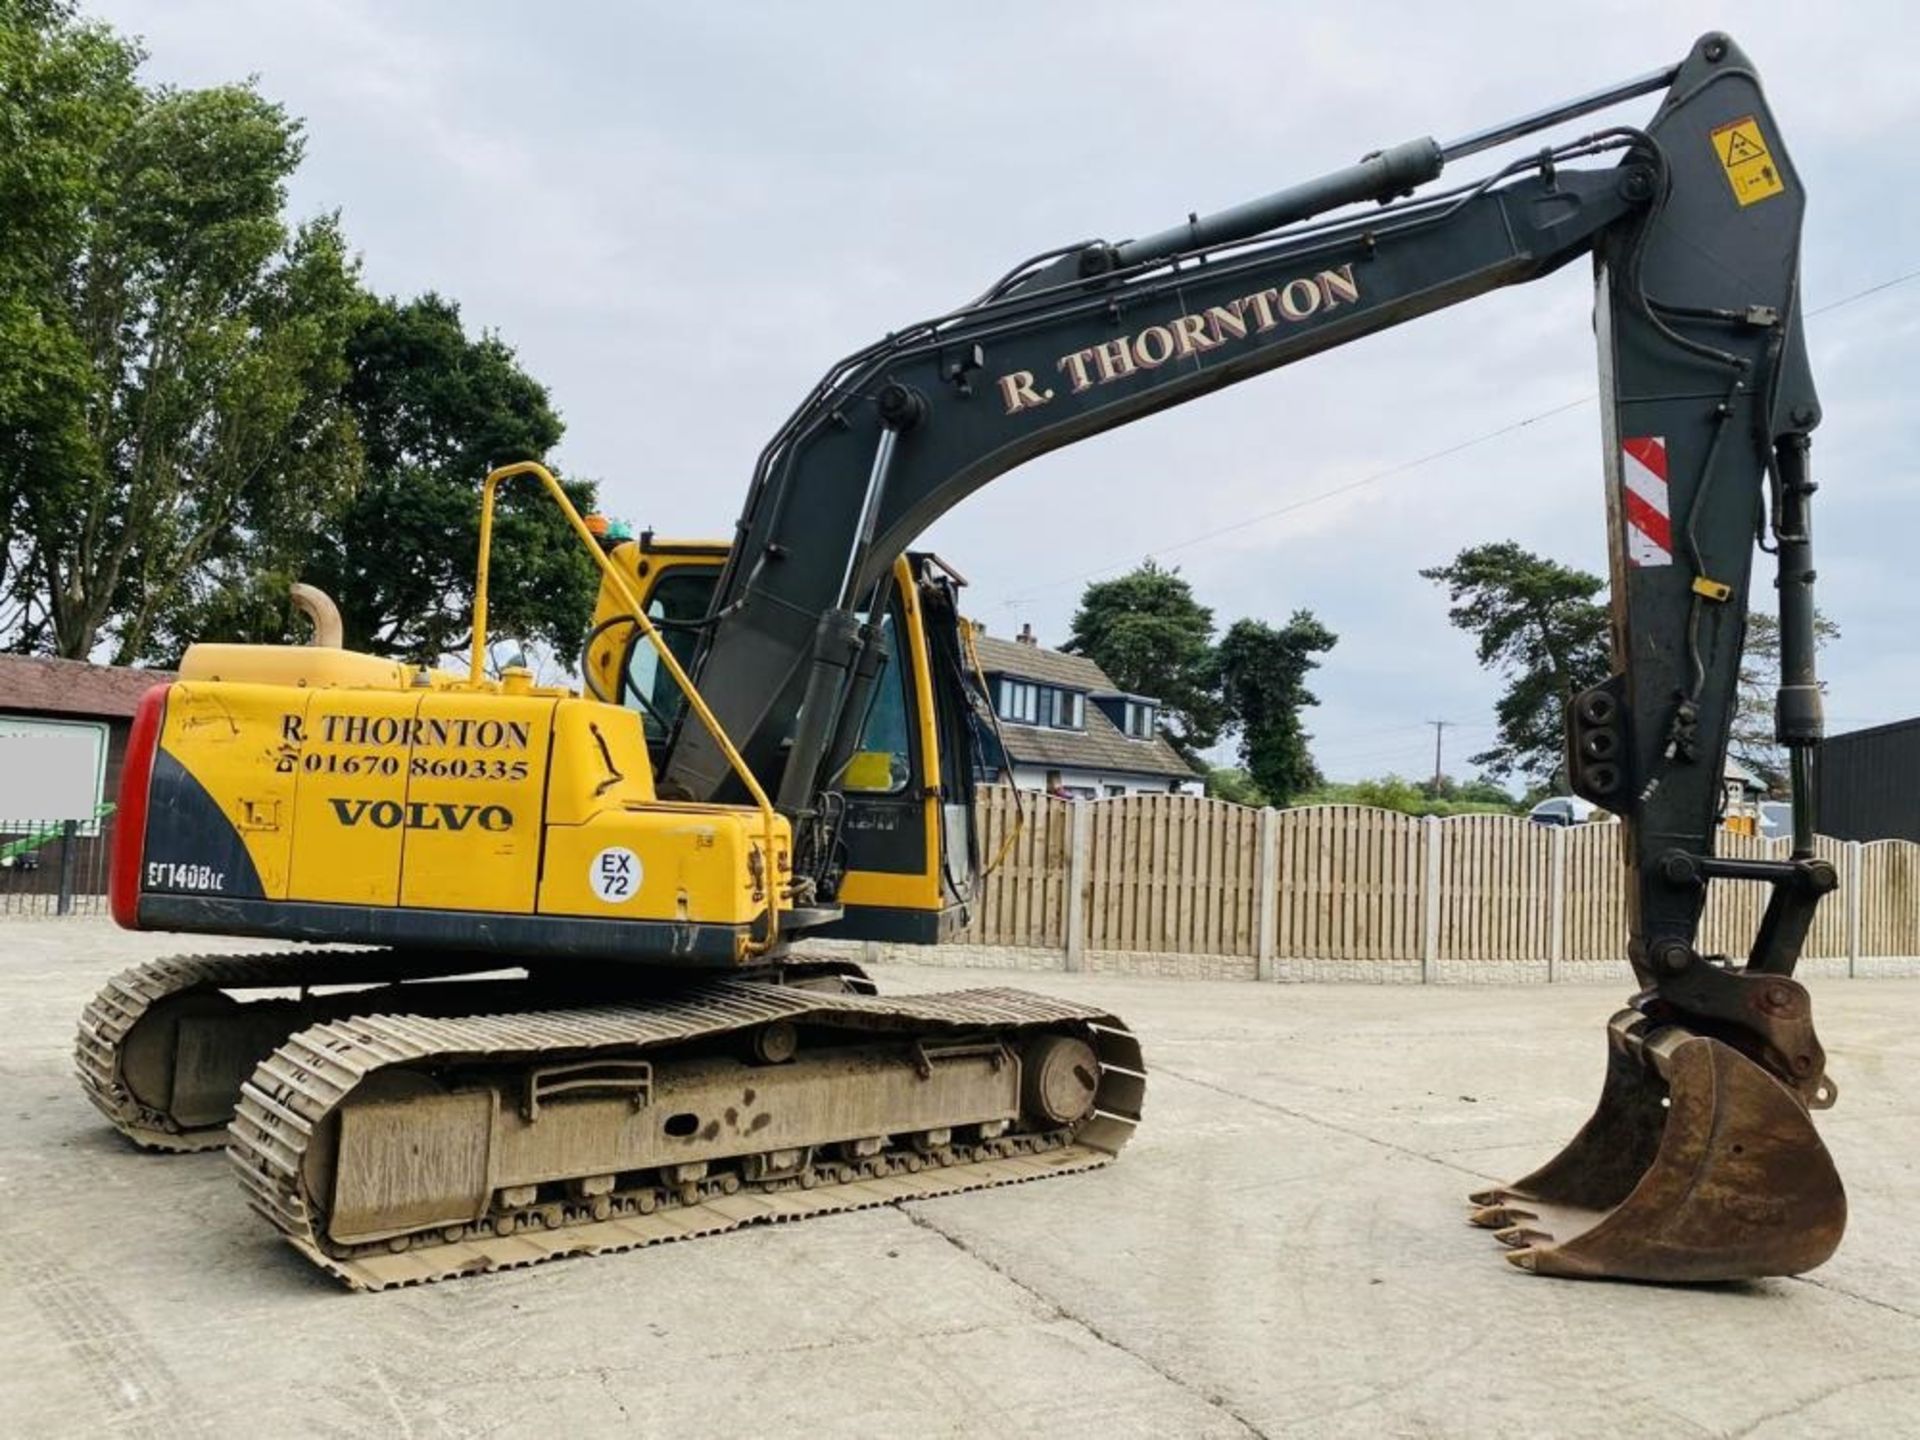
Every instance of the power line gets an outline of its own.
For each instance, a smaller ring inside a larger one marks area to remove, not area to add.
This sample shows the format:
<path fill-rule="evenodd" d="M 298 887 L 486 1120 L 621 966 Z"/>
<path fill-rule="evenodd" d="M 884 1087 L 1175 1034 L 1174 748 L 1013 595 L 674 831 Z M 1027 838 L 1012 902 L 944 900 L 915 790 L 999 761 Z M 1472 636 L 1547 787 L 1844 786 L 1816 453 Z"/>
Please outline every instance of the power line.
<path fill-rule="evenodd" d="M 1344 741 L 1397 733 L 1424 728 L 1425 722 L 1407 722 L 1387 726 L 1373 727 L 1363 730 L 1350 730 L 1342 729 L 1339 733 L 1339 739 Z"/>
<path fill-rule="evenodd" d="M 1920 278 L 1920 270 L 1914 270 L 1870 286 L 1817 308 L 1804 312 L 1803 318 L 1809 318 L 1833 311 L 1870 296 Z"/>
<path fill-rule="evenodd" d="M 1183 540 L 1155 548 L 1151 555 L 1155 558 L 1210 541 L 1298 511 L 1474 447 L 1591 402 L 1595 396 L 1585 395 L 1487 432 L 1369 474 L 1318 493 Z M 1031 596 L 1089 579 L 1132 562 L 1123 560 L 1108 563 L 1078 575 L 1050 581 L 1002 603 L 1002 608 L 1014 608 L 1029 602 Z"/>
<path fill-rule="evenodd" d="M 1313 757 L 1318 761 L 1349 766 L 1368 765 L 1390 762 L 1416 769 L 1427 757 L 1425 741 L 1416 739 L 1392 747 L 1357 751 L 1324 750 L 1316 743 L 1312 748 Z"/>
<path fill-rule="evenodd" d="M 1381 731 L 1361 732 L 1338 731 L 1315 735 L 1315 753 L 1347 751 L 1351 753 L 1403 753 L 1425 747 L 1424 739 L 1410 732 L 1423 731 L 1434 721 L 1408 723 Z M 1492 731 L 1497 727 L 1487 722 L 1462 722 L 1446 721 L 1447 727 L 1458 732 L 1475 732 Z M 1377 737 L 1394 733 L 1404 734 L 1406 738 L 1399 741 L 1383 741 Z M 1376 737 L 1372 743 L 1363 743 L 1355 749 L 1350 749 L 1351 742 L 1364 739 L 1369 735 Z"/>
<path fill-rule="evenodd" d="M 1596 394 L 1590 393 L 1456 443 L 1388 467 L 1318 493 L 1153 550 L 1152 559 L 1202 544 L 1343 495 L 1502 437 L 1596 400 Z M 1803 319 L 1825 314 L 1919 279 L 1920 269 L 1915 269 L 1871 285 L 1804 313 Z M 1032 597 L 1067 585 L 1079 583 L 1133 562 L 1120 559 L 1070 577 L 1047 582 L 1000 603 L 1000 609 L 1011 609 L 1030 603 Z"/>

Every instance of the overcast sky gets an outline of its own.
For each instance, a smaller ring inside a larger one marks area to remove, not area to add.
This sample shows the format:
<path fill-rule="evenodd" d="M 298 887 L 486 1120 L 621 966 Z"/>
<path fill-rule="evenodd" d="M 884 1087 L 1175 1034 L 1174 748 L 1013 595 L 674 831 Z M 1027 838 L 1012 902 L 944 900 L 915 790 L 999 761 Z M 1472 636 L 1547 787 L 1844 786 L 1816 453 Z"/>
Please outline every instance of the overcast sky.
<path fill-rule="evenodd" d="M 339 208 L 373 289 L 403 296 L 434 288 L 514 346 L 566 419 L 562 466 L 600 481 L 606 510 L 671 535 L 728 535 L 760 446 L 833 359 L 899 325 L 968 298 L 1017 259 L 1071 239 L 1135 236 L 1351 162 L 1367 150 L 1428 133 L 1442 140 L 1680 59 L 1698 32 L 1724 24 L 1755 60 L 1810 195 L 1802 293 L 1811 312 L 1920 267 L 1920 90 L 1910 78 L 1910 18 L 1897 3 L 1287 4 L 643 4 L 424 0 L 88 0 L 90 11 L 147 40 L 150 79 L 195 86 L 257 75 L 263 91 L 306 120 L 309 151 L 291 194 L 296 215 Z M 995 631 L 1063 640 L 1082 584 L 1155 554 L 1180 568 L 1221 621 L 1313 609 L 1341 638 L 1316 680 L 1315 754 L 1336 779 L 1430 767 L 1433 718 L 1448 719 L 1449 771 L 1490 740 L 1495 685 L 1419 570 L 1479 541 L 1509 539 L 1603 574 L 1606 558 L 1587 270 L 1576 264 L 1546 281 L 1494 295 L 1056 452 L 1003 477 L 939 523 L 927 540 L 971 579 L 970 608 Z M 1821 605 L 1845 632 L 1823 658 L 1835 730 L 1919 714 L 1920 408 L 1913 403 L 1920 280 L 1811 316 L 1807 328 L 1827 418 L 1815 441 Z M 1652 97 L 1621 108 L 1623 121 L 1649 117 Z"/>

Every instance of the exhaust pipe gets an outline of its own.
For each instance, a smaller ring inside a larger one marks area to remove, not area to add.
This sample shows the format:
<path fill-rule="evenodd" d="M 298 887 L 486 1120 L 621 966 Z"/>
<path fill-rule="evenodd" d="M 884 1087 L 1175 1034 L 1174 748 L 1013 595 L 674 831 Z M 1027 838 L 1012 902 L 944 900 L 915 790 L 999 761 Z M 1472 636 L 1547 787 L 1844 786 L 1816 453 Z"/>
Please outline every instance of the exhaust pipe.
<path fill-rule="evenodd" d="M 307 644 L 321 648 L 342 648 L 344 631 L 342 618 L 335 602 L 321 589 L 302 583 L 294 583 L 289 591 L 294 608 L 306 616 L 313 624 L 313 635 Z"/>

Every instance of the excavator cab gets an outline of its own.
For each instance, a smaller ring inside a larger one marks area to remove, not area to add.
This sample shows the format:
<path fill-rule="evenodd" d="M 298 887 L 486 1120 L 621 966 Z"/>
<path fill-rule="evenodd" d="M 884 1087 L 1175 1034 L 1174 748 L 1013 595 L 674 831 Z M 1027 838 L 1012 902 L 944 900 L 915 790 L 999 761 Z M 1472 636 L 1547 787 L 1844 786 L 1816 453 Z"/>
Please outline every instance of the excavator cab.
<path fill-rule="evenodd" d="M 870 690 L 856 746 L 833 783 L 845 806 L 838 828 L 842 852 L 832 895 L 841 917 L 807 930 L 816 936 L 935 943 L 949 938 L 968 922 L 980 860 L 973 811 L 977 713 L 969 692 L 978 683 L 965 658 L 956 603 L 961 580 L 931 554 L 913 552 L 896 559 L 881 628 L 885 658 Z M 686 717 L 685 698 L 611 582 L 602 585 L 581 666 L 589 695 L 638 712 L 656 766 Z M 682 664 L 691 666 L 729 550 L 720 543 L 659 540 L 649 532 L 612 546 L 607 558 L 630 582 L 665 642 Z"/>

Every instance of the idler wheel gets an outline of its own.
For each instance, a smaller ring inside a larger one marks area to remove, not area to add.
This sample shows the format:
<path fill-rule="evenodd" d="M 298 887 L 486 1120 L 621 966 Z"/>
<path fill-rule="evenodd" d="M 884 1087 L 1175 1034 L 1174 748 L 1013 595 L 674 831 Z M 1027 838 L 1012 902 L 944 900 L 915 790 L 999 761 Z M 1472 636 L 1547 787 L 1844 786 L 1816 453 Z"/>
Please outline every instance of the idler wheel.
<path fill-rule="evenodd" d="M 1053 1034 L 1040 1036 L 1027 1046 L 1023 1060 L 1022 1106 L 1037 1128 L 1055 1128 L 1079 1122 L 1091 1112 L 1099 1081 L 1100 1067 L 1092 1046 L 1078 1037 Z"/>

